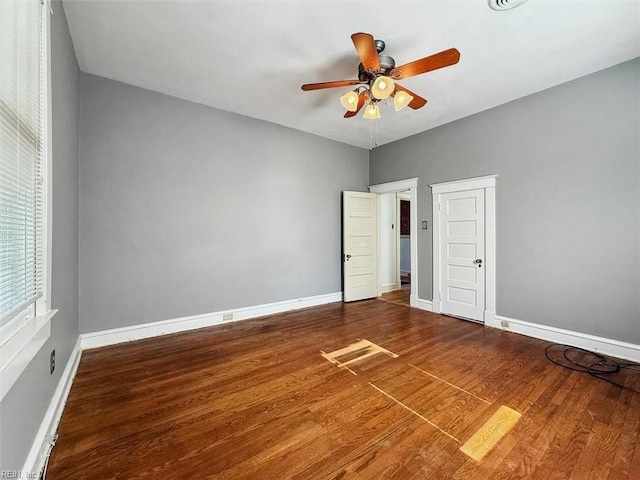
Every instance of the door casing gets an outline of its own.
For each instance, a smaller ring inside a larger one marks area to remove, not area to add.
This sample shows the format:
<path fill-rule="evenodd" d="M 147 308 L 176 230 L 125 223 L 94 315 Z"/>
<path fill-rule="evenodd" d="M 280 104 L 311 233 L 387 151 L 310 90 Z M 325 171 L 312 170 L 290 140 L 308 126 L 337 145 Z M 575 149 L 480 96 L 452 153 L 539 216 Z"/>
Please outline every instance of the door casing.
<path fill-rule="evenodd" d="M 432 189 L 433 227 L 433 312 L 442 313 L 441 304 L 442 285 L 441 258 L 442 237 L 440 215 L 441 194 L 478 189 L 485 189 L 485 255 L 484 259 L 485 289 L 484 324 L 492 327 L 496 326 L 495 314 L 496 310 L 496 246 L 495 203 L 496 175 L 492 175 L 429 185 Z"/>

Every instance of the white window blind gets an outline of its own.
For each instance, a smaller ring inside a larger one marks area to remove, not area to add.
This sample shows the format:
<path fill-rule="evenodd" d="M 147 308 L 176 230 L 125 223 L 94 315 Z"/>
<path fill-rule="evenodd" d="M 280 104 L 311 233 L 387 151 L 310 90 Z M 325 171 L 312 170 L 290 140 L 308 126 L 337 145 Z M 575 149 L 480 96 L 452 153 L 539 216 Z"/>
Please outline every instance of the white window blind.
<path fill-rule="evenodd" d="M 0 0 L 0 279 L 0 326 L 30 307 L 43 292 L 44 260 L 45 129 L 45 54 L 43 33 L 45 9 L 38 0 Z"/>

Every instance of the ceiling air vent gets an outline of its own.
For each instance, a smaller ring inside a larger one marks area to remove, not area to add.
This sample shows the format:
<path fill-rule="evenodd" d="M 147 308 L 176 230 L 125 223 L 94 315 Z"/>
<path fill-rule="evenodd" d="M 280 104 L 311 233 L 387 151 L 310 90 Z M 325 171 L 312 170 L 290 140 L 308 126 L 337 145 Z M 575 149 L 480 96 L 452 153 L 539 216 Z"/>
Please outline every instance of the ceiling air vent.
<path fill-rule="evenodd" d="M 489 0 L 489 5 L 493 10 L 500 11 L 509 10 L 514 8 L 526 2 L 528 0 Z"/>

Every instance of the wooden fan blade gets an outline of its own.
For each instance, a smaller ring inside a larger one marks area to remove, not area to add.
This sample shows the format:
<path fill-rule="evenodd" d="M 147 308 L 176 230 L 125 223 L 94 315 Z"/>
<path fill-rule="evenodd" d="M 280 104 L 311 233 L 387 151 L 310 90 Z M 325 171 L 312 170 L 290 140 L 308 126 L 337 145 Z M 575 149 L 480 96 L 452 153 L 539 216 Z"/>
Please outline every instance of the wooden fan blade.
<path fill-rule="evenodd" d="M 360 111 L 364 104 L 366 100 L 367 95 L 365 91 L 362 91 L 359 95 L 357 107 L 356 111 L 347 111 L 344 116 L 344 118 L 350 118 L 356 115 Z"/>
<path fill-rule="evenodd" d="M 390 74 L 394 79 L 403 79 L 418 75 L 458 63 L 460 57 L 460 53 L 455 47 L 436 54 L 400 66 L 393 69 Z"/>
<path fill-rule="evenodd" d="M 406 106 L 408 106 L 413 109 L 416 110 L 423 107 L 427 102 L 427 100 L 413 92 L 403 87 L 396 83 L 395 86 L 397 90 L 400 90 L 405 92 L 412 96 L 413 96 L 413 100 Z M 395 97 L 395 92 L 391 94 Z"/>
<path fill-rule="evenodd" d="M 305 84 L 301 86 L 302 90 L 307 91 L 321 89 L 350 86 L 362 84 L 363 82 L 359 80 L 340 80 L 342 81 L 321 82 L 319 83 Z"/>
<path fill-rule="evenodd" d="M 375 70 L 376 72 L 380 72 L 380 65 L 378 55 L 373 36 L 366 33 L 354 33 L 351 37 L 362 64 L 367 71 Z"/>

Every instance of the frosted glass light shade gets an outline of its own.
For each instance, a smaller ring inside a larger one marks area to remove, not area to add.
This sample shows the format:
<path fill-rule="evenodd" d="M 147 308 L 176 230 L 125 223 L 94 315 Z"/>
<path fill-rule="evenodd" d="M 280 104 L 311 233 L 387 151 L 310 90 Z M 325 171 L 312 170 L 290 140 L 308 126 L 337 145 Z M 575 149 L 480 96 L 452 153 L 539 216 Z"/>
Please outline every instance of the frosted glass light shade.
<path fill-rule="evenodd" d="M 358 95 L 355 91 L 351 91 L 340 97 L 340 102 L 343 107 L 347 110 L 353 112 L 357 111 L 358 101 Z"/>
<path fill-rule="evenodd" d="M 394 97 L 394 101 L 395 111 L 399 111 L 408 105 L 414 98 L 413 96 L 403 91 L 398 91 Z"/>
<path fill-rule="evenodd" d="M 395 84 L 392 78 L 385 76 L 378 76 L 371 87 L 371 92 L 373 96 L 377 99 L 382 100 L 388 98 L 395 89 Z"/>
<path fill-rule="evenodd" d="M 367 119 L 376 119 L 380 118 L 380 113 L 378 105 L 374 102 L 371 102 L 366 108 L 363 117 Z"/>

